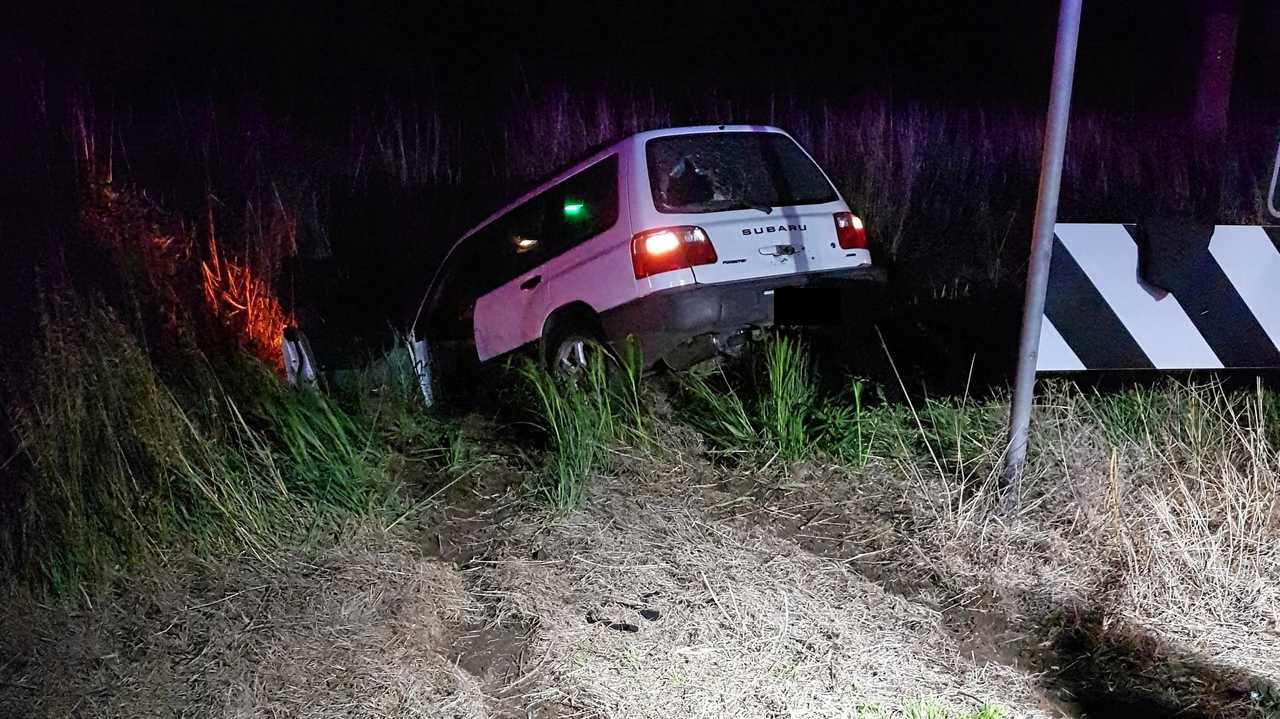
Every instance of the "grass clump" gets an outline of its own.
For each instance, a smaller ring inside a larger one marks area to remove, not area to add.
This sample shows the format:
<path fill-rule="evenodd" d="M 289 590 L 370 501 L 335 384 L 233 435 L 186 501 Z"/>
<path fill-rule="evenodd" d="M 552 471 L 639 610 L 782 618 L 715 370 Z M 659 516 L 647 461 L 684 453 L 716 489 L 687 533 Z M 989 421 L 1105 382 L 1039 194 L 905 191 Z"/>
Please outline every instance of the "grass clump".
<path fill-rule="evenodd" d="M 847 390 L 833 396 L 823 394 L 817 386 L 806 346 L 800 340 L 778 333 L 766 337 L 756 369 L 742 374 L 728 373 L 722 365 L 711 371 L 692 371 L 683 376 L 687 420 L 722 453 L 748 456 L 768 452 L 789 463 L 822 455 L 853 467 L 862 467 L 875 455 L 895 456 L 903 446 L 909 412 L 904 407 L 883 403 L 872 406 L 874 388 L 859 378 L 850 379 Z"/>
<path fill-rule="evenodd" d="M 651 414 L 645 395 L 643 384 L 644 362 L 640 346 L 634 337 L 629 336 L 621 345 L 613 357 L 616 367 L 609 383 L 612 410 L 616 416 L 616 429 L 622 439 L 638 446 L 645 446 L 652 443 Z"/>
<path fill-rule="evenodd" d="M 272 394 L 261 406 L 273 440 L 283 454 L 289 488 L 323 511 L 337 514 L 366 512 L 374 506 L 378 476 L 370 459 L 375 452 L 370 431 L 360 426 L 328 396 L 313 390 L 294 391 L 283 389 Z"/>
<path fill-rule="evenodd" d="M 797 461 L 808 454 L 813 441 L 813 413 L 817 394 L 811 373 L 808 353 L 800 342 L 785 335 L 776 334 L 764 346 L 765 390 L 757 409 L 759 424 L 781 458 L 786 461 Z"/>
<path fill-rule="evenodd" d="M 536 491 L 558 511 L 567 512 L 581 506 L 589 477 L 603 466 L 606 445 L 614 436 L 614 422 L 604 352 L 596 351 L 590 354 L 587 366 L 579 376 L 558 376 L 531 362 L 524 364 L 519 371 L 536 398 L 536 412 L 549 440 L 549 455 Z"/>
<path fill-rule="evenodd" d="M 643 448 L 653 445 L 651 429 L 652 416 L 643 384 L 643 362 L 638 345 L 629 338 L 615 353 L 599 346 L 589 353 L 587 366 L 574 376 L 557 375 L 532 362 L 526 362 L 518 371 L 533 395 L 533 410 L 537 423 L 546 433 L 550 451 L 537 492 L 559 511 L 569 511 L 581 506 L 590 477 L 604 468 L 610 443 L 620 443 Z"/>
<path fill-rule="evenodd" d="M 682 385 L 686 393 L 686 420 L 711 442 L 712 446 L 721 451 L 753 451 L 759 447 L 760 433 L 742 397 L 734 387 L 722 366 L 710 372 L 691 371 L 682 378 Z"/>
<path fill-rule="evenodd" d="M 801 342 L 782 334 L 771 334 L 760 349 L 761 365 L 754 371 L 748 370 L 744 383 L 735 382 L 721 364 L 711 371 L 691 371 L 683 377 L 688 421 L 706 437 L 717 450 L 728 453 L 757 453 L 765 448 L 786 461 L 795 461 L 809 455 L 814 443 L 814 430 L 817 424 L 817 393 L 810 368 L 807 350 Z M 741 391 L 735 384 L 745 385 Z"/>
<path fill-rule="evenodd" d="M 244 357 L 213 363 L 196 348 L 168 346 L 174 380 L 156 366 L 143 343 L 102 299 L 85 300 L 67 291 L 44 301 L 38 335 L 23 393 L 9 392 L 9 405 L 26 470 L 13 493 L 17 520 L 0 531 L 1 558 L 19 580 L 55 594 L 87 592 L 114 575 L 183 549 L 202 555 L 266 546 L 301 538 L 320 521 L 337 521 L 378 511 L 388 502 L 387 461 L 403 446 L 417 446 L 421 456 L 444 456 L 442 432 L 411 394 L 382 381 L 380 403 L 342 403 L 316 389 L 291 389 L 258 362 Z"/>
<path fill-rule="evenodd" d="M 31 467 L 20 491 L 20 521 L 9 529 L 10 560 L 21 577 L 56 593 L 67 592 L 158 555 L 168 546 L 183 542 L 201 549 L 259 541 L 267 528 L 277 526 L 288 492 L 265 438 L 247 422 L 234 401 L 215 386 L 205 388 L 214 397 L 200 414 L 186 410 L 158 375 L 146 353 L 115 314 L 100 303 L 57 297 L 45 302 L 28 394 L 11 408 L 22 449 Z"/>

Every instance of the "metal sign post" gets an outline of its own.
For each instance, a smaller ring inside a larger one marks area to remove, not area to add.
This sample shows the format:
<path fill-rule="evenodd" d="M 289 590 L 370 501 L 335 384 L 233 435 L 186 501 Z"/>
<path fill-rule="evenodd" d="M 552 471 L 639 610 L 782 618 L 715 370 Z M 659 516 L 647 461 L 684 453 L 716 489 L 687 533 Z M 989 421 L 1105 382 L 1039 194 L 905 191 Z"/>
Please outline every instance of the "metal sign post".
<path fill-rule="evenodd" d="M 1026 457 L 1029 420 L 1031 412 L 1038 350 L 1048 279 L 1067 131 L 1082 0 L 1062 0 L 1060 10 L 1048 113 L 1026 291 L 1026 297 L 1021 328 L 1018 362 L 1012 403 L 1006 464 L 1000 488 L 1003 508 L 1015 510 L 1019 503 L 1020 482 Z"/>

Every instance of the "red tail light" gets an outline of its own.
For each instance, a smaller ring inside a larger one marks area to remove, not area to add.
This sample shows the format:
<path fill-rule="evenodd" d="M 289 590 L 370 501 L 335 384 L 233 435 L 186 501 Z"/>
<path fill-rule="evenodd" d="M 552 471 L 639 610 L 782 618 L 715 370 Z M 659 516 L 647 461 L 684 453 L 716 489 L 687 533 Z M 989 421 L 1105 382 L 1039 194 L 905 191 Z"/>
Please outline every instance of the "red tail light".
<path fill-rule="evenodd" d="M 635 277 L 639 279 L 664 272 L 701 265 L 716 263 L 717 257 L 714 248 L 705 232 L 700 227 L 682 226 L 645 231 L 634 236 L 632 240 L 632 254 Z"/>
<path fill-rule="evenodd" d="M 864 224 L 860 218 L 848 212 L 834 213 L 834 218 L 839 246 L 844 249 L 867 249 L 868 246 Z"/>

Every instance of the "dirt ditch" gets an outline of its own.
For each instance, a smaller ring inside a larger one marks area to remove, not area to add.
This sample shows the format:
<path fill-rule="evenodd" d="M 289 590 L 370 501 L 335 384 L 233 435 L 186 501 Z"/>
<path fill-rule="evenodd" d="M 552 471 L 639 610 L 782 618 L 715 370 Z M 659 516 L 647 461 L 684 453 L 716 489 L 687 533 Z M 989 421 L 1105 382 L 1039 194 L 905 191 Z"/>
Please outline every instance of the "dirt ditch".
<path fill-rule="evenodd" d="M 79 608 L 11 604 L 0 628 L 0 714 L 7 716 L 260 716 L 595 717 L 846 716 L 852 707 L 895 707 L 914 697 L 932 698 L 960 713 L 990 702 L 1019 717 L 1264 717 L 1273 691 L 1266 679 L 1226 663 L 1213 663 L 1122 620 L 1103 603 L 1068 602 L 996 574 L 982 575 L 916 537 L 929 535 L 897 485 L 867 477 L 857 481 L 818 466 L 799 465 L 783 476 L 744 473 L 711 464 L 695 450 L 657 462 L 623 462 L 614 476 L 598 478 L 583 510 L 554 518 L 524 497 L 527 470 L 518 454 L 480 457 L 458 476 L 425 478 L 424 488 L 442 499 L 387 533 L 375 528 L 338 537 L 333 548 L 178 567 L 138 579 L 103 603 Z"/>

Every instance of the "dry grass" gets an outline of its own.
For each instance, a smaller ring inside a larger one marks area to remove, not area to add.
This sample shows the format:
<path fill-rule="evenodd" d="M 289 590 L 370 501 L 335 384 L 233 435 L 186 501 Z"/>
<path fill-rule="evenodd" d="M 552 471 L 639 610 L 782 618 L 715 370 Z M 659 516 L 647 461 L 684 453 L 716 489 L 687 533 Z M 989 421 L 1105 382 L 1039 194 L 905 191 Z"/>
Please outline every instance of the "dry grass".
<path fill-rule="evenodd" d="M 1153 640 L 1171 651 L 1266 686 L 1280 683 L 1280 454 L 1266 439 L 1262 394 L 1228 392 L 1217 384 L 1160 388 L 1156 404 L 1133 397 L 1091 398 L 1065 386 L 1050 389 L 1037 408 L 1033 461 L 1024 491 L 1024 507 L 1017 517 L 1000 516 L 993 486 L 1001 455 L 995 443 L 968 473 L 950 472 L 926 458 L 892 462 L 878 497 L 863 502 L 862 513 L 878 505 L 896 517 L 886 537 L 884 522 L 862 527 L 852 520 L 850 530 L 869 545 L 909 547 L 893 572 L 902 577 L 931 576 L 939 593 L 963 602 L 998 596 L 1001 610 L 1035 624 L 1065 612 L 1100 614 L 1108 641 Z"/>
<path fill-rule="evenodd" d="M 376 533 L 362 533 L 318 554 L 282 554 L 267 568 L 250 559 L 148 576 L 100 606 L 78 610 L 43 608 L 11 608 L 4 627 L 33 626 L 25 635 L 10 635 L 0 660 L 0 711 L 11 715 L 137 717 L 164 716 L 436 717 L 525 716 L 654 717 L 893 716 L 915 698 L 967 715 L 989 700 L 1026 716 L 1039 716 L 1032 679 L 1006 667 L 977 665 L 963 658 L 941 628 L 939 613 L 889 593 L 832 559 L 810 554 L 761 525 L 745 523 L 718 511 L 733 495 L 697 485 L 687 472 L 661 478 L 628 474 L 596 483 L 587 508 L 560 522 L 542 508 L 512 512 L 508 501 L 473 516 L 424 527 L 423 542 L 432 547 L 443 531 L 483 554 L 461 566 L 423 558 L 415 545 Z M 467 537 L 458 524 L 482 531 Z"/>
<path fill-rule="evenodd" d="M 1280 526 L 1280 455 L 1266 440 L 1261 406 L 1254 398 L 1231 396 L 1213 385 L 1183 388 L 1174 394 L 1171 414 L 1126 455 L 1116 450 L 1108 460 L 1106 472 L 1085 473 L 1084 491 L 1107 498 L 1099 502 L 1110 512 L 1094 518 L 1110 559 L 1121 569 L 1121 580 L 1112 590 L 1117 613 L 1169 637 L 1207 657 L 1239 664 L 1274 681 L 1280 681 Z M 1083 575 L 1085 567 L 1077 566 L 1074 573 Z"/>
<path fill-rule="evenodd" d="M 1040 716 L 1032 679 L 1007 667 L 977 665 L 963 658 L 942 630 L 940 614 L 888 592 L 836 560 L 806 552 L 762 524 L 738 521 L 717 510 L 736 497 L 696 483 L 684 472 L 657 476 L 650 470 L 609 480 L 570 521 L 554 524 L 530 522 L 519 525 L 484 577 L 489 592 L 499 599 L 493 623 L 532 623 L 540 628 L 528 651 L 549 680 L 526 694 L 528 704 L 566 706 L 593 716 L 640 717 L 694 717 L 853 716 L 898 707 L 911 697 L 934 697 L 951 710 L 972 712 L 988 700 L 1016 710 L 1018 716 Z"/>
<path fill-rule="evenodd" d="M 1221 687 L 1197 684 L 1208 670 L 1253 678 L 1261 689 L 1280 680 L 1278 494 L 1280 459 L 1265 440 L 1260 398 L 1208 386 L 1165 388 L 1162 401 L 1105 405 L 1072 389 L 1053 388 L 1039 405 L 1024 507 L 1017 517 L 1000 517 L 992 488 L 998 445 L 963 462 L 935 462 L 926 452 L 873 458 L 857 471 L 811 462 L 755 468 L 709 463 L 687 429 L 659 426 L 651 449 L 613 449 L 612 475 L 594 478 L 582 509 L 564 518 L 478 476 L 463 492 L 474 505 L 402 525 L 397 536 L 365 532 L 318 553 L 275 553 L 269 566 L 247 559 L 146 575 L 100 606 L 81 610 L 10 606 L 0 664 L 0 714 L 108 716 L 517 716 L 660 717 L 892 716 L 913 699 L 928 699 L 958 717 L 993 702 L 1016 716 L 1060 716 L 1047 700 L 1054 645 L 1062 616 L 1099 615 L 1104 634 L 1153 640 L 1142 664 L 1103 664 L 1098 686 L 1171 683 L 1163 697 L 1221 707 Z M 1040 665 L 994 646 L 1011 640 L 1044 654 Z M 999 619 L 971 629 L 979 641 L 956 630 L 956 616 Z M 460 565 L 423 558 L 419 543 L 458 558 Z M 1220 716 L 1261 716 L 1265 705 L 1224 708 Z"/>
<path fill-rule="evenodd" d="M 0 713 L 6 716 L 166 717 L 177 716 L 229 717 L 280 716 L 485 717 L 479 683 L 451 665 L 446 656 L 452 635 L 471 606 L 457 570 L 424 557 L 410 544 L 366 532 L 318 554 L 281 554 L 270 567 L 249 559 L 218 565 L 197 564 L 141 578 L 102 605 L 73 610 L 12 603 L 6 611 Z"/>

